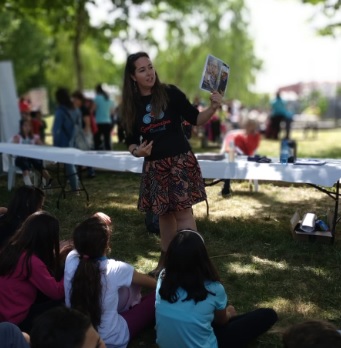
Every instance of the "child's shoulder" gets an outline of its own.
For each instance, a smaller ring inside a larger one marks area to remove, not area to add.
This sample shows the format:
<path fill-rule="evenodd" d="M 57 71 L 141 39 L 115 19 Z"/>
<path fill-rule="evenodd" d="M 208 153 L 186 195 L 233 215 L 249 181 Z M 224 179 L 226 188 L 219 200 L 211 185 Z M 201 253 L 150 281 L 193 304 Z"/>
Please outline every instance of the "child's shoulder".
<path fill-rule="evenodd" d="M 213 290 L 220 291 L 222 290 L 225 291 L 225 289 L 223 285 L 220 281 L 206 281 L 205 283 L 205 287 L 210 290 L 215 291 Z"/>

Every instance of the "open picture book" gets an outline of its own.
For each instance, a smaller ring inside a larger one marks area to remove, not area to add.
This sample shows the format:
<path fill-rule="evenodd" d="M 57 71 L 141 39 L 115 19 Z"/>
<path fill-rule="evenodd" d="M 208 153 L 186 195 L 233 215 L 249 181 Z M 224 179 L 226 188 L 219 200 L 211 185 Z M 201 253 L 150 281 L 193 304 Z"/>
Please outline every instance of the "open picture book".
<path fill-rule="evenodd" d="M 220 59 L 217 58 L 211 55 L 208 55 L 205 63 L 200 84 L 200 88 L 209 92 L 218 91 L 223 97 L 226 90 L 229 77 L 230 69 L 228 65 Z"/>

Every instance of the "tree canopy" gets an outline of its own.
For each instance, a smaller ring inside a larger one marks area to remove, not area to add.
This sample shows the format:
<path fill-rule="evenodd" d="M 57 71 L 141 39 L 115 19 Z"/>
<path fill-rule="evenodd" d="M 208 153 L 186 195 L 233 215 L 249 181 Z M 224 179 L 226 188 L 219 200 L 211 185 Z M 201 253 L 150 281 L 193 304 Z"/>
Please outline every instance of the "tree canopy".
<path fill-rule="evenodd" d="M 308 3 L 314 5 L 319 6 L 328 20 L 328 24 L 324 26 L 319 29 L 319 33 L 323 35 L 338 36 L 341 34 L 341 19 L 340 15 L 341 5 L 341 0 L 302 0 L 304 3 Z"/>
<path fill-rule="evenodd" d="M 61 85 L 74 89 L 93 89 L 96 83 L 103 82 L 110 84 L 120 85 L 122 77 L 122 65 L 115 51 L 111 49 L 113 43 L 127 54 L 136 49 L 143 49 L 153 53 L 159 74 L 165 82 L 178 84 L 193 96 L 199 92 L 199 83 L 206 55 L 211 53 L 230 64 L 231 76 L 227 93 L 229 98 L 236 98 L 252 101 L 252 94 L 250 88 L 254 81 L 256 72 L 261 66 L 261 62 L 254 56 L 253 43 L 248 34 L 247 11 L 244 0 L 227 0 L 218 4 L 212 0 L 75 0 L 0 0 L 0 5 L 3 9 L 0 15 L 0 23 L 3 29 L 0 35 L 0 60 L 8 59 L 13 61 L 18 88 L 18 92 L 23 93 L 29 88 L 45 85 L 51 91 Z M 96 7 L 107 8 L 107 16 L 101 21 L 93 22 L 92 13 Z M 159 28 L 164 29 L 164 36 L 160 35 Z"/>

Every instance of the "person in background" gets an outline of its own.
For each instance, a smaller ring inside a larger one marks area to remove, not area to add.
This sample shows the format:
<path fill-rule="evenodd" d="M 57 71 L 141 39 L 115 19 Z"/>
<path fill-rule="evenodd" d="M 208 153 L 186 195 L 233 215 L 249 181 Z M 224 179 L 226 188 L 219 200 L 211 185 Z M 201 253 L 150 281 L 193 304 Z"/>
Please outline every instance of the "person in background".
<path fill-rule="evenodd" d="M 9 238 L 13 236 L 16 231 L 26 219 L 30 215 L 35 212 L 41 210 L 44 204 L 45 196 L 44 192 L 40 189 L 36 187 L 32 186 L 20 186 L 14 193 L 11 198 L 9 202 L 8 207 L 0 217 L 0 251 L 4 245 L 5 245 Z"/>
<path fill-rule="evenodd" d="M 106 347 L 103 341 L 92 325 L 89 317 L 74 309 L 63 307 L 58 307 L 50 310 L 38 317 L 35 322 L 30 334 L 30 338 L 31 348 L 104 348 Z"/>
<path fill-rule="evenodd" d="M 109 245 L 112 227 L 110 217 L 103 213 L 97 213 L 80 223 L 73 232 L 73 241 L 75 250 L 71 251 L 67 257 L 65 267 L 64 278 L 66 306 L 73 308 L 90 315 L 92 324 L 108 347 L 126 347 L 129 341 L 136 336 L 148 326 L 153 324 L 155 320 L 155 291 L 153 291 L 141 298 L 140 286 L 155 289 L 156 283 L 155 279 L 138 272 L 129 264 L 109 258 L 110 249 Z"/>
<path fill-rule="evenodd" d="M 38 171 L 42 176 L 45 180 L 46 184 L 45 186 L 47 187 L 51 186 L 52 179 L 49 173 L 45 168 L 42 160 L 27 157 L 17 156 L 15 159 L 15 165 L 22 170 L 23 180 L 26 185 L 31 186 L 33 185 L 30 176 L 30 170 L 34 169 Z M 31 121 L 22 119 L 20 122 L 20 128 L 19 133 L 13 136 L 11 142 L 18 144 L 22 144 L 41 145 L 43 144 L 39 136 L 32 133 Z"/>
<path fill-rule="evenodd" d="M 114 111 L 113 117 L 115 121 L 114 122 L 117 126 L 117 132 L 118 142 L 120 143 L 124 143 L 125 138 L 124 129 L 122 126 L 122 113 L 121 109 L 122 107 L 122 103 L 120 100 L 120 102 Z"/>
<path fill-rule="evenodd" d="M 7 321 L 18 325 L 22 331 L 29 333 L 31 329 L 34 318 L 48 309 L 61 304 L 64 297 L 64 290 L 61 266 L 62 257 L 65 257 L 65 250 L 60 251 L 59 242 L 59 223 L 57 219 L 46 212 L 42 211 L 38 211 L 28 217 L 14 235 L 0 252 L 0 321 Z"/>
<path fill-rule="evenodd" d="M 1 348 L 30 348 L 30 338 L 28 334 L 26 333 L 21 332 L 17 325 L 7 322 L 1 322 L 0 325 L 0 336 Z"/>
<path fill-rule="evenodd" d="M 341 348 L 341 334 L 334 325 L 328 322 L 320 320 L 308 320 L 301 323 L 293 325 L 286 329 L 283 335 L 282 340 L 284 348 Z"/>
<path fill-rule="evenodd" d="M 229 303 L 227 295 L 218 274 L 209 257 L 203 238 L 198 232 L 191 230 L 183 230 L 178 232 L 170 244 L 166 254 L 165 269 L 161 272 L 157 283 L 156 298 L 156 331 L 157 337 L 156 342 L 160 348 L 186 347 L 197 348 L 208 348 L 243 347 L 271 328 L 278 319 L 276 312 L 270 308 L 260 308 L 253 311 L 238 315 L 236 309 Z"/>
<path fill-rule="evenodd" d="M 52 129 L 53 139 L 53 145 L 59 147 L 66 148 L 75 146 L 75 124 L 81 124 L 81 116 L 80 111 L 76 108 L 74 106 L 68 91 L 66 88 L 58 88 L 55 95 L 58 105 L 55 111 L 55 116 L 53 125 Z M 76 166 L 72 164 L 64 164 L 64 167 L 69 180 L 72 191 L 79 191 L 79 181 L 77 173 Z"/>
<path fill-rule="evenodd" d="M 34 135 L 38 135 L 40 137 L 42 144 L 45 144 L 45 140 L 46 136 L 45 132 L 47 127 L 46 121 L 43 118 L 42 114 L 40 110 L 36 110 L 38 111 L 31 111 L 31 117 L 32 131 Z"/>
<path fill-rule="evenodd" d="M 66 348 L 106 348 L 105 344 L 91 324 L 90 318 L 82 313 L 76 310 L 61 306 L 49 310 L 36 318 L 32 329 L 30 335 L 21 331 L 16 325 L 6 322 L 0 323 L 0 340 L 2 348 Z"/>
<path fill-rule="evenodd" d="M 26 96 L 21 96 L 19 100 L 19 105 L 18 103 L 20 113 L 22 117 L 25 113 L 26 116 L 27 114 L 29 115 L 31 111 L 31 104 L 30 100 L 25 97 Z"/>
<path fill-rule="evenodd" d="M 289 120 L 285 123 L 288 125 L 287 132 L 286 136 L 289 136 L 291 123 L 287 123 L 292 119 L 292 115 L 288 110 L 285 102 L 282 98 L 280 93 L 279 90 L 276 94 L 276 98 L 271 102 L 271 110 L 269 127 L 268 134 L 268 138 L 277 140 L 279 137 L 279 135 L 281 127 L 281 122 L 284 121 Z"/>
<path fill-rule="evenodd" d="M 112 147 L 111 144 L 111 135 L 112 125 L 111 114 L 114 110 L 114 106 L 112 101 L 111 101 L 107 92 L 102 88 L 101 84 L 97 84 L 95 88 L 94 109 L 96 122 L 97 124 L 98 130 L 94 136 L 94 142 L 95 150 L 101 149 L 102 138 L 103 136 L 104 150 L 110 151 Z"/>
<path fill-rule="evenodd" d="M 259 129 L 259 124 L 257 120 L 253 118 L 248 118 L 244 121 L 243 128 L 244 129 L 231 131 L 225 135 L 225 139 L 223 143 L 223 151 L 227 153 L 232 150 L 233 151 L 240 155 L 253 156 L 255 152 L 259 146 L 261 139 L 261 135 Z M 225 179 L 221 194 L 227 197 L 231 194 L 230 179 Z M 230 149 L 230 142 L 234 142 L 234 149 Z"/>
<path fill-rule="evenodd" d="M 205 187 L 198 162 L 182 129 L 182 123 L 184 119 L 194 125 L 204 125 L 221 105 L 222 96 L 216 90 L 210 94 L 210 106 L 201 112 L 189 102 L 185 94 L 175 86 L 161 83 L 153 65 L 147 53 L 139 52 L 128 56 L 125 67 L 122 100 L 122 119 L 126 133 L 126 144 L 131 154 L 136 157 L 144 157 L 143 172 L 141 178 L 140 193 L 138 203 L 138 209 L 143 212 L 151 211 L 155 215 L 159 216 L 161 243 L 161 253 L 157 267 L 148 274 L 155 277 L 163 267 L 165 253 L 171 240 L 176 235 L 176 231 L 182 228 L 190 228 L 197 229 L 191 206 L 206 199 Z"/>
<path fill-rule="evenodd" d="M 89 107 L 87 105 L 88 103 L 85 97 L 81 91 L 76 91 L 72 93 L 72 99 L 75 106 L 75 107 L 79 109 L 82 115 L 82 127 L 84 134 L 85 137 L 90 145 L 90 148 L 93 148 L 94 137 L 92 132 L 91 123 L 91 111 Z M 90 167 L 87 167 L 88 175 L 89 178 L 93 178 L 95 177 L 95 173 L 94 168 Z"/>

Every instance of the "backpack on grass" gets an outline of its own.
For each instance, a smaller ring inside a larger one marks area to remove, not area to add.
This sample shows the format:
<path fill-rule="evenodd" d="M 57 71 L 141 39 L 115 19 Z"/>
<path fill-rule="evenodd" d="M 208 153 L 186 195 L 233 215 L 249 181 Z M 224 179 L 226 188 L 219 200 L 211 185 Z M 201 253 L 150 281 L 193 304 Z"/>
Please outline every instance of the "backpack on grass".
<path fill-rule="evenodd" d="M 160 234 L 159 221 L 159 216 L 150 211 L 147 211 L 145 215 L 145 224 L 148 231 L 148 232 L 159 235 Z"/>

